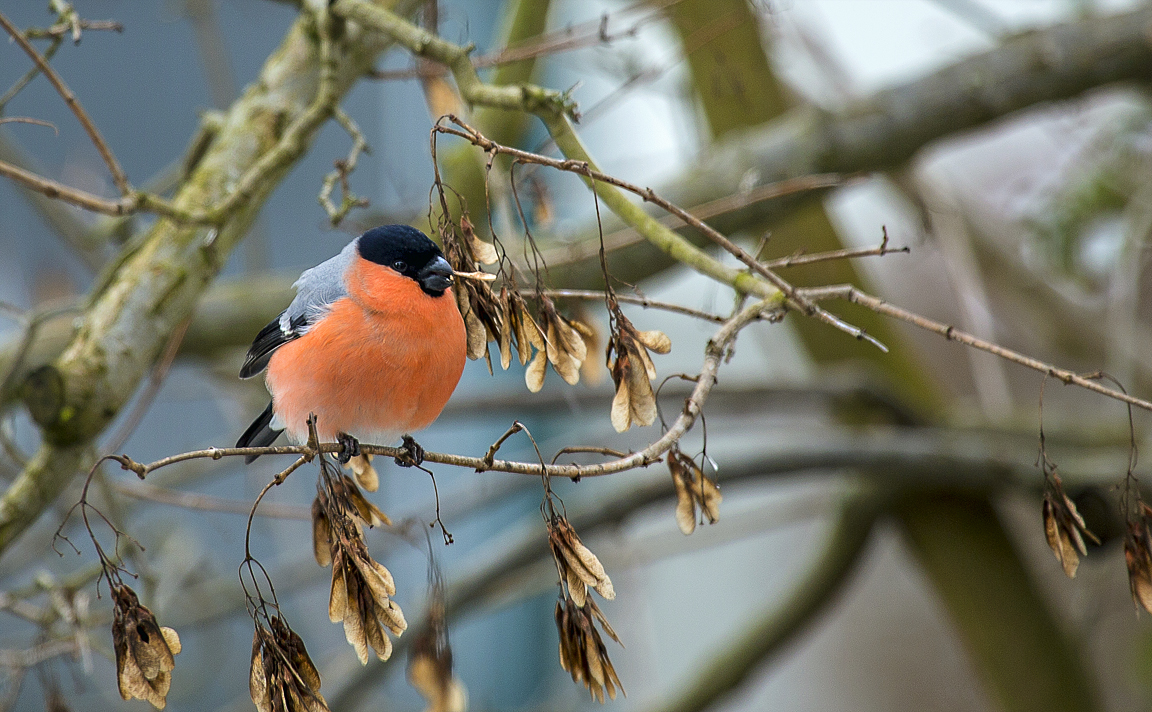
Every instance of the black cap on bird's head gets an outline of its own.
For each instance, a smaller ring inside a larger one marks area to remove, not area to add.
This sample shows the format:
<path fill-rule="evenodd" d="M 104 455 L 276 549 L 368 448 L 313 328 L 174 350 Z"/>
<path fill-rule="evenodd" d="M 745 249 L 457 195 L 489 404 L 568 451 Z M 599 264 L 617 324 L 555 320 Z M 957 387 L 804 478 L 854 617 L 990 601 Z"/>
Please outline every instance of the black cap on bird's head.
<path fill-rule="evenodd" d="M 452 269 L 437 245 L 421 231 L 406 225 L 387 225 L 370 229 L 358 238 L 357 248 L 361 258 L 390 268 L 416 281 L 424 292 L 432 296 L 440 296 L 452 283 Z"/>

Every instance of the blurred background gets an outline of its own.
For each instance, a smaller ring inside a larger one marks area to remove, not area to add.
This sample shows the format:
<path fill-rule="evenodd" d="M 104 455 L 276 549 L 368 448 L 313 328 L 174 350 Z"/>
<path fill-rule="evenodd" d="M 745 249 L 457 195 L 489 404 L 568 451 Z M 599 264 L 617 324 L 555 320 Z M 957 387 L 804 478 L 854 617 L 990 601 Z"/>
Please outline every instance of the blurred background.
<path fill-rule="evenodd" d="M 1131 710 L 1152 708 L 1152 628 L 1128 595 L 1117 492 L 1128 462 L 1128 416 L 1122 404 L 1049 382 L 1043 404 L 1048 451 L 1101 544 L 1068 580 L 1044 543 L 1037 450 L 1040 374 L 833 302 L 828 307 L 887 343 L 889 355 L 802 316 L 747 328 L 683 451 L 706 454 L 724 495 L 720 521 L 684 537 L 674 523 L 674 491 L 665 466 L 555 486 L 576 528 L 610 573 L 618 598 L 600 605 L 627 647 L 607 644 L 628 696 L 608 705 L 625 710 Z M 837 134 L 826 156 L 805 163 L 835 174 L 836 188 L 720 213 L 716 225 L 765 257 L 878 245 L 885 233 L 904 253 L 781 270 L 796 285 L 854 283 L 886 300 L 1065 368 L 1106 371 L 1139 396 L 1152 385 L 1146 246 L 1152 226 L 1152 63 L 1124 71 L 1086 50 L 1152 26 L 1143 3 L 1106 0 L 694 0 L 642 3 L 551 0 L 439 2 L 439 34 L 493 61 L 508 46 L 540 50 L 486 71 L 485 78 L 571 90 L 584 115 L 577 129 L 605 172 L 655 189 L 688 208 L 751 192 L 800 122 L 880 113 L 906 130 Z M 145 462 L 194 448 L 231 445 L 267 401 L 263 385 L 235 377 L 250 338 L 290 300 L 289 283 L 370 225 L 406 221 L 427 230 L 432 172 L 428 130 L 444 108 L 443 78 L 394 49 L 342 104 L 372 147 L 349 180 L 369 203 L 333 230 L 316 199 L 324 175 L 349 151 L 349 135 L 332 122 L 277 189 L 203 304 L 170 371 L 146 384 L 99 444 Z M 437 506 L 428 476 L 378 461 L 383 484 L 373 499 L 397 524 L 367 534 L 372 553 L 393 571 L 408 621 L 419 621 L 427 598 L 429 550 L 444 572 L 455 664 L 473 710 L 573 709 L 594 706 L 557 663 L 554 567 L 547 553 L 538 479 L 434 466 L 441 517 L 456 543 L 424 538 Z M 74 0 L 84 19 L 122 22 L 123 32 L 84 31 L 82 43 L 60 42 L 52 58 L 136 184 L 169 191 L 203 116 L 227 108 L 279 44 L 299 12 L 293 3 L 267 0 Z M 164 469 L 142 481 L 109 467 L 97 479 L 101 507 L 147 549 L 124 549 L 144 603 L 183 636 L 168 709 L 247 709 L 250 625 L 237 579 L 248 505 L 283 462 L 266 456 L 251 466 L 207 460 Z M 5 709 L 41 709 L 47 690 L 59 690 L 71 708 L 145 709 L 145 702 L 120 702 L 110 655 L 107 588 L 96 598 L 91 546 L 74 519 L 65 529 L 82 554 L 51 540 L 78 493 L 78 481 L 0 561 L 0 701 Z M 9 370 L 31 319 L 43 338 L 67 339 L 76 304 L 150 218 L 106 220 L 0 182 L 0 300 L 10 307 L 0 332 L 0 357 Z M 267 497 L 252 536 L 290 621 L 308 644 L 333 710 L 423 708 L 403 677 L 404 656 L 360 666 L 341 629 L 325 618 L 329 573 L 312 561 L 308 515 L 315 474 L 305 467 Z M 659 436 L 656 426 L 615 434 L 608 417 L 613 385 L 603 366 L 572 388 L 550 372 L 542 393 L 528 394 L 520 366 L 490 376 L 483 362 L 471 362 L 444 415 L 418 439 L 425 449 L 478 456 L 518 418 L 548 456 L 569 444 L 638 450 Z M 100 158 L 43 76 L 0 107 L 3 116 L 31 116 L 59 126 L 0 125 L 0 158 L 93 193 L 114 194 Z M 518 168 L 514 179 L 532 234 L 549 257 L 549 287 L 596 288 L 599 272 L 586 268 L 598 242 L 592 194 L 572 175 Z M 610 252 L 609 269 L 647 296 L 718 314 L 733 310 L 733 291 L 687 269 L 626 248 Z M 638 329 L 663 329 L 674 348 L 655 362 L 660 376 L 698 372 L 713 323 L 625 305 Z M 443 179 L 467 198 L 474 223 L 488 232 L 482 153 L 441 138 Z M 92 657 L 24 654 L 75 629 L 38 622 L 60 590 L 89 615 Z M 10 482 L 39 441 L 36 428 L 15 398 L 5 398 L 0 477 Z M 490 224 L 512 255 L 525 239 L 506 166 L 489 176 Z M 472 119 L 498 140 L 556 156 L 536 120 L 478 110 Z M 55 17 L 45 2 L 0 0 L 0 10 L 20 28 L 50 26 Z M 978 86 L 987 100 L 970 118 L 916 112 Z M 13 85 L 31 66 L 12 42 L 0 48 L 0 91 Z M 665 415 L 678 413 L 686 388 L 672 381 L 659 398 Z M 535 460 L 530 443 L 517 436 L 500 450 L 508 459 Z M 600 303 L 572 306 L 607 333 Z M 1055 79 L 1031 73 L 1046 61 L 1062 70 Z M 1136 412 L 1136 439 L 1145 441 L 1150 420 Z M 605 217 L 606 236 L 628 242 Z"/>

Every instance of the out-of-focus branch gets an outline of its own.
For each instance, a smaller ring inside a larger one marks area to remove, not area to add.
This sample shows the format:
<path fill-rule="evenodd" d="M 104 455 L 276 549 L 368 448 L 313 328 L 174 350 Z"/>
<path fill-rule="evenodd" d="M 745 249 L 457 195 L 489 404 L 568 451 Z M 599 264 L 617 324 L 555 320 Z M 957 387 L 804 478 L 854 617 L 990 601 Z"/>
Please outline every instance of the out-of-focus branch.
<path fill-rule="evenodd" d="M 75 210 L 38 190 L 32 188 L 21 182 L 15 182 L 16 186 L 31 206 L 52 229 L 74 252 L 81 261 L 91 270 L 95 271 L 103 261 L 103 255 L 98 244 L 91 239 L 91 231 Z M 33 166 L 32 158 L 26 155 L 10 137 L 7 132 L 0 132 L 0 166 L 7 165 L 20 168 L 32 174 L 40 172 Z"/>
<path fill-rule="evenodd" d="M 503 206 L 508 204 L 509 187 L 504 171 L 507 167 L 507 161 L 498 157 L 490 170 L 486 160 L 469 146 L 460 145 L 444 153 L 440 162 L 445 183 L 458 192 L 469 212 L 471 221 L 479 230 L 486 231 L 490 222 L 501 214 Z M 513 0 L 503 5 L 505 27 L 501 44 L 513 45 L 542 40 L 549 12 L 550 0 Z M 480 106 L 472 112 L 471 119 L 481 130 L 498 141 L 510 145 L 521 145 L 533 118 L 528 112 L 508 111 Z M 491 83 L 497 85 L 514 85 L 531 83 L 537 64 L 537 59 L 526 58 L 500 66 L 489 75 Z M 422 59 L 418 66 L 422 69 L 446 69 L 433 62 Z M 480 67 L 480 58 L 476 58 L 473 65 Z M 441 113 L 434 110 L 432 115 L 437 116 Z M 494 216 L 488 212 L 496 208 Z"/>
<path fill-rule="evenodd" d="M 996 708 L 1008 712 L 1048 711 L 1053 712 L 1088 712 L 1101 709 L 1094 700 L 1096 693 L 1077 652 L 1047 610 L 1044 598 L 1036 588 L 987 496 L 938 492 L 910 495 L 896 508 L 905 538 L 950 613 Z"/>
<path fill-rule="evenodd" d="M 572 113 L 576 108 L 570 98 L 564 93 L 527 84 L 501 86 L 483 83 L 469 57 L 473 47 L 462 47 L 449 42 L 405 20 L 399 15 L 381 7 L 362 0 L 337 0 L 330 8 L 334 15 L 358 22 L 392 38 L 419 56 L 442 63 L 450 68 L 462 98 L 470 104 L 516 111 L 533 111 L 544 108 L 562 113 Z"/>
<path fill-rule="evenodd" d="M 660 437 L 641 450 L 604 463 L 589 465 L 548 465 L 541 463 L 512 462 L 484 457 L 479 458 L 445 453 L 424 452 L 424 461 L 471 468 L 479 472 L 491 470 L 536 476 L 576 478 L 608 475 L 644 467 L 655 462 L 691 428 L 701 413 L 716 380 L 716 374 L 740 331 L 773 307 L 769 300 L 761 300 L 745 307 L 724 323 L 706 345 L 701 372 L 696 376 L 694 388 L 677 417 Z M 160 468 L 193 459 L 233 457 L 244 455 L 296 454 L 306 461 L 320 453 L 336 453 L 344 446 L 338 443 L 321 443 L 317 445 L 223 448 L 212 448 L 178 454 L 147 464 L 138 463 L 124 455 L 107 456 L 142 478 Z M 405 449 L 393 447 L 365 444 L 360 446 L 363 453 L 396 458 L 411 457 Z"/>
<path fill-rule="evenodd" d="M 74 94 L 43 56 L 35 49 L 24 35 L 0 12 L 0 25 L 34 62 L 41 72 L 52 84 L 81 124 L 108 167 L 115 183 L 123 196 L 131 192 L 127 178 L 114 155 L 97 128 Z"/>
<path fill-rule="evenodd" d="M 776 121 L 718 144 L 701 155 L 700 165 L 661 191 L 679 205 L 692 205 L 741 191 L 740 181 L 752 170 L 759 185 L 798 176 L 819 173 L 882 170 L 901 165 L 928 143 L 977 127 L 1037 104 L 1071 98 L 1091 89 L 1118 82 L 1146 82 L 1152 79 L 1152 47 L 1146 31 L 1152 24 L 1152 10 L 1145 8 L 1137 11 L 1082 20 L 1008 38 L 996 48 L 958 62 L 922 78 L 881 91 L 834 114 L 807 107 L 795 110 Z M 767 218 L 780 214 L 781 206 L 759 205 L 727 216 L 746 224 L 752 217 Z M 722 220 L 719 229 L 729 231 Z"/>
<path fill-rule="evenodd" d="M 844 504 L 817 560 L 781 602 L 773 602 L 762 615 L 742 624 L 734 636 L 725 641 L 722 649 L 701 664 L 693 664 L 693 676 L 679 696 L 664 704 L 656 704 L 649 712 L 694 712 L 705 709 L 742 684 L 753 671 L 795 638 L 830 604 L 847 582 L 868 541 L 879 511 L 872 497 L 858 495 Z"/>
<path fill-rule="evenodd" d="M 1092 378 L 1083 376 L 1067 369 L 1060 368 L 1013 350 L 985 340 L 955 328 L 948 324 L 930 319 L 888 303 L 874 296 L 866 294 L 850 285 L 838 285 L 803 291 L 812 299 L 839 298 L 861 305 L 878 313 L 901 320 L 972 348 L 987 352 L 1016 364 L 1035 370 L 1057 379 L 1067 385 L 1074 385 L 1152 412 L 1152 402 L 1129 395 L 1116 389 L 1107 387 Z"/>
<path fill-rule="evenodd" d="M 895 168 L 935 141 L 978 128 L 1029 107 L 1076 97 L 1094 88 L 1125 82 L 1143 84 L 1152 79 L 1152 47 L 1145 29 L 1152 25 L 1152 9 L 1144 8 L 1131 12 L 1088 18 L 1007 38 L 994 48 L 917 79 L 878 92 L 833 114 L 806 105 L 760 127 L 733 134 L 707 148 L 691 167 L 655 190 L 679 206 L 699 206 L 724 198 L 740 196 L 765 185 L 814 174 L 835 173 L 849 174 Z M 614 275 L 633 284 L 672 265 L 673 259 L 639 238 L 608 253 Z M 751 202 L 707 221 L 727 235 L 789 215 L 803 202 L 801 198 Z M 582 253 L 573 261 L 552 259 L 549 272 L 558 283 L 574 287 L 596 286 L 600 280 L 598 255 Z M 569 242 L 597 242 L 597 226 L 590 225 Z M 698 245 L 706 238 L 689 228 L 684 235 Z M 622 228 L 619 222 L 605 221 L 605 234 Z"/>
<path fill-rule="evenodd" d="M 0 551 L 8 547 L 82 468 L 92 443 L 131 396 L 176 327 L 191 315 L 200 297 L 255 218 L 265 199 L 307 147 L 338 101 L 371 66 L 378 54 L 391 42 L 385 37 L 346 23 L 337 38 L 330 30 L 331 18 L 322 10 L 300 16 L 265 65 L 260 77 L 228 111 L 217 134 L 173 198 L 172 205 L 182 213 L 206 213 L 220 220 L 214 227 L 197 226 L 161 219 L 152 227 L 89 308 L 76 336 L 57 362 L 26 383 L 27 403 L 44 436 L 41 448 L 0 499 Z"/>

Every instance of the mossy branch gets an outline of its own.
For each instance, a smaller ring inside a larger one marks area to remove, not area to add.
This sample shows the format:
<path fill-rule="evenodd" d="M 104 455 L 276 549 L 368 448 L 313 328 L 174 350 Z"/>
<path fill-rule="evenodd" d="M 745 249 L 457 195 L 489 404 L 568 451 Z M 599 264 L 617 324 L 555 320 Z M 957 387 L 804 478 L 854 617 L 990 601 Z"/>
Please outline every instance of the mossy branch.
<path fill-rule="evenodd" d="M 199 299 L 254 220 L 265 199 L 309 145 L 318 128 L 331 116 L 339 101 L 392 41 L 350 23 L 336 23 L 322 11 L 302 14 L 265 64 L 260 76 L 227 111 L 212 142 L 171 200 L 176 219 L 160 219 L 135 245 L 110 282 L 95 296 L 75 337 L 56 362 L 39 370 L 25 390 L 43 434 L 42 447 L 0 498 L 0 551 L 6 550 L 81 469 L 90 454 L 92 443 L 130 398 L 173 332 L 194 310 Z M 210 227 L 183 218 L 212 217 Z"/>
<path fill-rule="evenodd" d="M 365 0 L 338 0 L 330 7 L 333 14 L 362 24 L 388 36 L 418 56 L 444 64 L 451 70 L 461 96 L 468 104 L 518 111 L 534 112 L 545 110 L 571 115 L 575 113 L 575 104 L 566 93 L 529 84 L 497 85 L 483 83 L 469 57 L 474 47 L 457 45 L 438 37 L 432 33 L 409 22 L 399 15 Z"/>

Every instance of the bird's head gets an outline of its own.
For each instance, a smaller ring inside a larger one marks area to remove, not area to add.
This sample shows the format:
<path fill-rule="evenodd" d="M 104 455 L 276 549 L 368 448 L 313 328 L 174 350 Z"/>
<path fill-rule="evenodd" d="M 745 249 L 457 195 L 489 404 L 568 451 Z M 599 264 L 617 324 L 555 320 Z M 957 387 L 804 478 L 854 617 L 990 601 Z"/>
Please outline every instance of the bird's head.
<path fill-rule="evenodd" d="M 360 258 L 381 265 L 415 281 L 426 294 L 435 297 L 441 296 L 453 282 L 453 270 L 436 244 L 421 231 L 406 225 L 387 225 L 370 229 L 358 238 L 357 247 Z"/>

